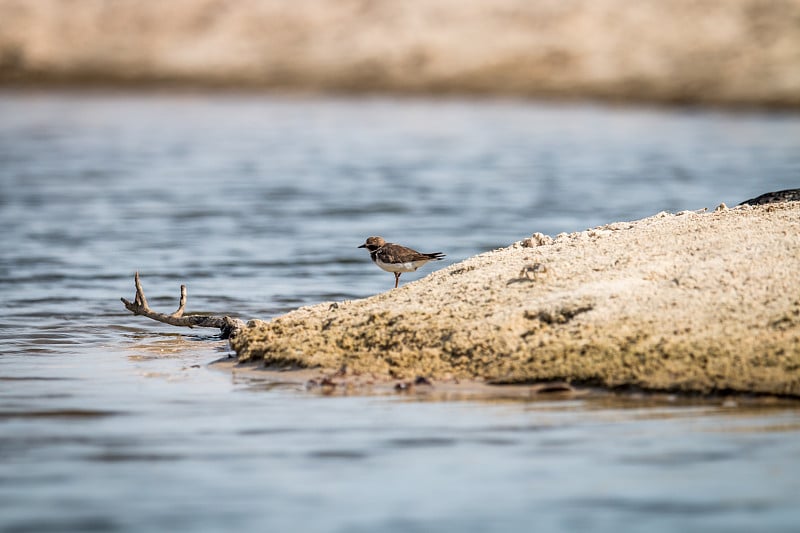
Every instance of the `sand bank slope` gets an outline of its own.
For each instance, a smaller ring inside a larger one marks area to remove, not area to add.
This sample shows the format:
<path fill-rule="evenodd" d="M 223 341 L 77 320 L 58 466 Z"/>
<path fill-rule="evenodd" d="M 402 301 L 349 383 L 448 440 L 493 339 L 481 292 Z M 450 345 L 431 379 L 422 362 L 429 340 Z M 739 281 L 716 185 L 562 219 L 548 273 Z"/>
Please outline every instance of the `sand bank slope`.
<path fill-rule="evenodd" d="M 364 300 L 330 303 L 303 308 L 268 322 L 254 321 L 232 344 L 241 362 L 263 361 L 268 366 L 339 368 L 391 377 L 474 378 L 514 383 L 558 379 L 579 383 L 689 392 L 735 391 L 800 396 L 800 202 L 706 212 L 661 213 L 635 222 L 621 222 L 553 238 L 541 235 L 465 260 L 419 280 Z M 525 267 L 542 264 L 547 270 L 535 273 Z"/>

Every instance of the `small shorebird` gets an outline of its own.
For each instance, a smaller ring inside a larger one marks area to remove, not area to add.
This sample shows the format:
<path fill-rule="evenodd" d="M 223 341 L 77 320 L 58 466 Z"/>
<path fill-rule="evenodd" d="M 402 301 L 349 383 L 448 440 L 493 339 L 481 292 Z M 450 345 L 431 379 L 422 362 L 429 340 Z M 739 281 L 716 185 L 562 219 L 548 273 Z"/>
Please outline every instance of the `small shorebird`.
<path fill-rule="evenodd" d="M 428 262 L 434 260 L 441 260 L 445 255 L 439 252 L 431 253 L 422 253 L 412 249 L 393 243 L 387 243 L 381 236 L 371 236 L 359 248 L 365 248 L 369 251 L 371 259 L 378 266 L 385 271 L 394 273 L 395 277 L 395 288 L 398 287 L 400 274 L 404 272 L 412 272 Z"/>

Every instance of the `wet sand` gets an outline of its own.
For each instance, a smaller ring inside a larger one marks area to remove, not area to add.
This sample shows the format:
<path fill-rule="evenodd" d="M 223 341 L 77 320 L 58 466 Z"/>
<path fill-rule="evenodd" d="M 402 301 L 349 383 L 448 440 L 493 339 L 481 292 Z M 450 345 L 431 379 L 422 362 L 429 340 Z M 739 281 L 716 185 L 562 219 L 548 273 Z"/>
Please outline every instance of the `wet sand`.
<path fill-rule="evenodd" d="M 634 390 L 695 394 L 749 394 L 800 397 L 800 236 L 800 202 L 671 214 L 663 212 L 639 221 L 614 223 L 584 231 L 552 237 L 536 234 L 512 245 L 465 260 L 416 281 L 363 300 L 327 302 L 297 310 L 268 322 L 255 321 L 231 342 L 240 362 L 273 370 L 317 369 L 318 375 L 304 381 L 334 376 L 342 383 L 413 383 L 420 377 L 443 384 L 467 380 L 487 384 L 569 383 L 571 387 Z"/>

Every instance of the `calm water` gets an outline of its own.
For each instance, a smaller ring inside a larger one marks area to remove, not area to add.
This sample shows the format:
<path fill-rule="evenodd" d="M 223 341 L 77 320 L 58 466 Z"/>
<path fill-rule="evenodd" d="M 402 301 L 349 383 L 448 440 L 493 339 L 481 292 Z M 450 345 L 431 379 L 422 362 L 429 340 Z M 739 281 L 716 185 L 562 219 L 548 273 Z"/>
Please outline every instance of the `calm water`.
<path fill-rule="evenodd" d="M 178 330 L 126 314 L 118 297 L 133 298 L 133 272 L 139 270 L 152 307 L 170 312 L 176 307 L 180 283 L 189 285 L 189 310 L 265 319 L 307 303 L 369 296 L 392 287 L 393 277 L 375 268 L 357 246 L 372 233 L 448 256 L 444 265 L 538 232 L 553 234 L 669 211 L 733 204 L 766 191 L 800 186 L 800 114 L 606 108 L 587 105 L 540 105 L 516 101 L 324 99 L 230 95 L 0 93 L 0 407 L 0 531 L 455 531 L 525 530 L 602 531 L 637 528 L 652 531 L 797 531 L 800 520 L 800 407 L 757 408 L 720 402 L 653 402 L 625 399 L 522 402 L 424 401 L 404 396 L 330 398 L 235 377 L 207 365 L 229 352 L 212 330 Z M 406 283 L 429 273 L 430 267 L 402 277 Z"/>

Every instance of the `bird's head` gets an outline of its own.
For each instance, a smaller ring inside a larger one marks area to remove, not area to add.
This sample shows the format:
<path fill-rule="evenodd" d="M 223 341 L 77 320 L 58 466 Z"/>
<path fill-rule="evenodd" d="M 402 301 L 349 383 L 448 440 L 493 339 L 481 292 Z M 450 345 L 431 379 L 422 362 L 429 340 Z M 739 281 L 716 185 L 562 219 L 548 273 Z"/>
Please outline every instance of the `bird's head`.
<path fill-rule="evenodd" d="M 386 244 L 386 241 L 382 237 L 378 236 L 372 236 L 367 238 L 366 242 L 357 248 L 365 248 L 369 251 L 372 252 L 380 248 Z"/>

